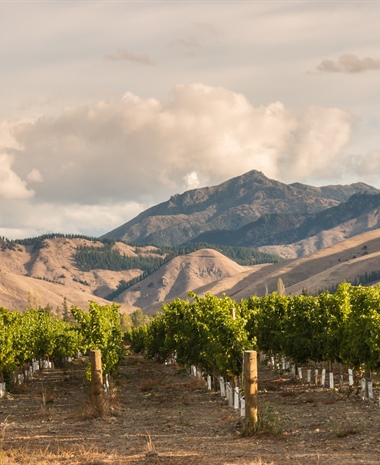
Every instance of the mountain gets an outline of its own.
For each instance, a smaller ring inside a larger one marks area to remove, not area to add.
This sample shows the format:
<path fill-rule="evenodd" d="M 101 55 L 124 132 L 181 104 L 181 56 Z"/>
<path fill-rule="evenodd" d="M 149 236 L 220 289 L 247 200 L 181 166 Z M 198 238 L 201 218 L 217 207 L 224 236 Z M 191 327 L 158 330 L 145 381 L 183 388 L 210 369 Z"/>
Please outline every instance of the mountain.
<path fill-rule="evenodd" d="M 294 294 L 307 289 L 311 292 L 332 288 L 344 280 L 369 284 L 380 280 L 380 191 L 363 183 L 341 186 L 312 187 L 298 183 L 288 185 L 269 179 L 259 172 L 252 171 L 217 186 L 193 190 L 174 196 L 168 201 L 150 208 L 129 222 L 99 239 L 74 236 L 53 235 L 19 241 L 10 241 L 0 238 L 0 306 L 21 310 L 29 306 L 59 309 L 65 304 L 86 308 L 89 301 L 95 300 L 102 304 L 117 300 L 122 306 L 122 311 L 129 312 L 140 308 L 151 314 L 160 309 L 162 304 L 178 297 L 185 298 L 190 290 L 202 295 L 208 292 L 219 295 L 225 293 L 237 300 L 276 291 L 278 279 L 282 279 L 288 292 Z M 279 263 L 257 264 L 263 261 L 274 262 L 273 257 L 257 253 L 253 246 L 264 254 L 277 254 L 287 260 Z M 238 255 L 246 267 L 233 262 Z M 185 244 L 174 250 L 167 245 Z M 249 247 L 244 249 L 231 248 L 236 245 Z M 144 242 L 158 245 L 136 245 Z"/>
<path fill-rule="evenodd" d="M 230 231 L 229 237 L 233 238 L 236 231 L 262 218 L 262 222 L 268 222 L 268 215 L 278 215 L 277 220 L 290 226 L 289 220 L 296 223 L 289 229 L 300 227 L 311 218 L 309 216 L 348 201 L 351 196 L 358 193 L 379 194 L 380 191 L 363 183 L 340 186 L 315 187 L 297 183 L 288 185 L 268 178 L 262 173 L 254 170 L 229 180 L 217 186 L 195 189 L 173 196 L 167 201 L 146 210 L 130 221 L 104 235 L 103 237 L 114 238 L 130 243 L 153 243 L 157 245 L 177 245 L 193 241 L 203 241 L 202 234 L 209 232 L 215 236 L 220 236 L 222 231 Z M 273 216 L 269 221 L 276 221 Z"/>
<path fill-rule="evenodd" d="M 190 242 L 196 242 L 200 241 L 211 244 L 224 245 L 231 245 L 243 247 L 256 247 L 290 244 L 307 239 L 338 227 L 344 224 L 347 237 L 364 231 L 380 227 L 380 194 L 372 194 L 362 193 L 352 195 L 348 201 L 314 214 L 288 213 L 263 215 L 257 220 L 234 231 L 229 230 L 211 231 L 201 234 Z M 356 229 L 348 233 L 348 223 L 353 221 L 356 225 L 365 217 L 372 216 L 372 221 L 362 222 L 362 231 Z"/>
<path fill-rule="evenodd" d="M 277 263 L 248 266 L 239 265 L 218 251 L 207 248 L 176 257 L 165 263 L 148 276 L 117 295 L 116 299 L 121 305 L 122 311 L 129 312 L 141 308 L 150 315 L 161 308 L 163 303 L 178 298 L 186 299 L 189 291 L 193 291 L 200 295 L 211 293 L 218 295 L 226 294 L 237 300 L 276 291 L 279 277 L 284 282 L 287 293 L 296 294 L 306 289 L 312 293 L 318 290 L 331 289 L 341 282 L 347 280 L 356 283 L 372 284 L 380 280 L 380 228 L 359 234 L 310 255 Z M 48 306 L 61 310 L 65 299 L 68 306 L 75 305 L 86 309 L 89 301 L 95 300 L 102 304 L 111 303 L 106 297 L 119 287 L 121 283 L 140 276 L 143 270 L 137 268 L 126 270 L 112 271 L 103 260 L 96 268 L 83 271 L 78 264 L 78 254 L 86 250 L 93 256 L 104 253 L 105 258 L 119 256 L 123 259 L 140 257 L 153 258 L 160 256 L 161 251 L 153 246 L 133 247 L 120 242 L 105 243 L 89 239 L 57 237 L 24 244 L 0 242 L 0 306 L 21 311 L 28 307 Z"/>

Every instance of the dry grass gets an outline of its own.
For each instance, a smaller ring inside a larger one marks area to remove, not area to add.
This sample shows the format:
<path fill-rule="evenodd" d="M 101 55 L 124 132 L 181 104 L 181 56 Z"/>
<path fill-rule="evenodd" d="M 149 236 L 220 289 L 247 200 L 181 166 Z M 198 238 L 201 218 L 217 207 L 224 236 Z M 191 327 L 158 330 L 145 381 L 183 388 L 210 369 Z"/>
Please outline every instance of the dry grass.
<path fill-rule="evenodd" d="M 80 408 L 77 413 L 77 417 L 82 420 L 88 420 L 93 419 L 99 417 L 99 413 L 96 407 L 92 404 L 91 400 L 87 400 Z"/>
<path fill-rule="evenodd" d="M 104 452 L 99 451 L 97 447 L 83 445 L 73 446 L 67 449 L 67 446 L 63 449 L 58 442 L 52 442 L 43 449 L 39 451 L 35 449 L 32 451 L 22 447 L 14 449 L 0 450 L 0 461 L 1 465 L 58 465 L 62 464 L 75 465 L 104 465 L 108 464 L 117 465 L 125 465 L 125 460 L 115 454 L 104 454 Z"/>
<path fill-rule="evenodd" d="M 257 458 L 257 459 L 253 461 L 249 461 L 241 463 L 241 465 L 276 465 L 272 462 L 266 462 L 261 459 L 262 458 Z M 225 463 L 222 465 L 235 465 L 232 463 Z"/>
<path fill-rule="evenodd" d="M 48 408 L 48 404 L 53 404 L 55 400 L 54 398 L 53 391 L 43 386 L 42 387 L 40 402 L 41 408 L 41 413 L 46 413 Z"/>
<path fill-rule="evenodd" d="M 325 405 L 332 405 L 336 403 L 337 401 L 337 399 L 325 399 L 327 400 L 323 400 L 322 403 Z"/>
<path fill-rule="evenodd" d="M 188 382 L 183 384 L 183 388 L 188 389 L 205 389 L 206 384 L 204 378 L 194 377 Z"/>
<path fill-rule="evenodd" d="M 0 433 L 1 431 L 0 438 L 0 444 L 1 446 L 5 438 L 5 434 L 7 429 L 9 425 L 8 418 L 9 418 L 9 414 L 5 419 L 0 425 Z"/>
<path fill-rule="evenodd" d="M 358 434 L 358 430 L 350 424 L 344 423 L 336 427 L 335 432 L 336 436 L 339 438 L 344 438 L 350 435 L 354 435 Z"/>
<path fill-rule="evenodd" d="M 147 379 L 140 383 L 139 386 L 140 391 L 145 392 L 153 391 L 154 390 L 162 385 L 162 380 L 158 379 Z"/>
<path fill-rule="evenodd" d="M 281 391 L 280 395 L 285 398 L 290 397 L 292 397 L 293 398 L 298 396 L 298 392 L 294 390 L 288 390 L 284 391 Z"/>
<path fill-rule="evenodd" d="M 100 417 L 104 418 L 113 417 L 119 415 L 120 403 L 120 398 L 118 389 L 111 381 L 110 387 L 106 395 L 104 395 L 102 403 L 101 414 L 99 412 L 96 406 L 92 403 L 90 394 L 84 404 L 82 405 L 77 413 L 77 417 L 83 420 L 88 420 Z"/>
<path fill-rule="evenodd" d="M 257 421 L 255 424 L 248 422 L 244 425 L 241 431 L 241 437 L 250 437 L 256 435 L 263 435 L 278 436 L 282 434 L 282 425 L 281 420 L 278 413 L 274 411 L 272 406 L 267 402 L 264 406 L 259 407 L 258 412 L 258 416 Z"/>
<path fill-rule="evenodd" d="M 375 463 L 378 459 L 379 417 L 375 408 L 370 408 L 360 400 L 354 398 L 348 402 L 335 402 L 336 394 L 325 389 L 303 391 L 302 386 L 293 385 L 298 397 L 283 398 L 280 391 L 261 392 L 259 396 L 259 405 L 265 414 L 258 434 L 245 438 L 239 434 L 243 423 L 238 412 L 227 407 L 225 400 L 217 393 L 207 391 L 199 379 L 176 373 L 174 368 L 144 360 L 139 356 L 127 357 L 120 373 L 128 374 L 128 382 L 120 383 L 116 390 L 111 384 L 111 391 L 105 396 L 106 416 L 97 419 L 88 400 L 89 386 L 83 384 L 77 370 L 66 381 L 67 373 L 57 371 L 37 374 L 30 386 L 29 395 L 9 396 L 0 401 L 0 465 L 7 465 L 157 465 L 163 463 L 167 465 L 302 465 Z M 49 390 L 45 389 L 45 413 L 41 412 L 42 385 L 51 389 L 54 403 L 48 404 Z M 271 369 L 259 367 L 264 379 L 270 382 Z M 285 392 L 292 388 L 284 382 L 280 382 Z M 155 388 L 147 391 L 141 390 L 142 385 Z M 333 405 L 322 403 L 334 399 Z"/>
<path fill-rule="evenodd" d="M 146 448 L 148 452 L 152 452 L 156 450 L 155 449 L 152 439 L 151 435 L 147 432 L 145 437 L 146 441 Z"/>
<path fill-rule="evenodd" d="M 317 402 L 316 398 L 314 398 L 316 397 L 311 395 L 306 397 L 305 397 L 302 402 L 305 403 L 313 404 Z"/>

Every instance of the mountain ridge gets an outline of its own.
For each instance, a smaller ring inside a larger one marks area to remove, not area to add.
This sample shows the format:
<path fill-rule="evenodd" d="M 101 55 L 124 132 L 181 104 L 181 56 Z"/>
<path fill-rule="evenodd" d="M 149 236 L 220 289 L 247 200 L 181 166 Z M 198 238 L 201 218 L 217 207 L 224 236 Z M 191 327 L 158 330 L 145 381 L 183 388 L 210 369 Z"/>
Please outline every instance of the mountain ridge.
<path fill-rule="evenodd" d="M 280 214 L 276 213 L 263 215 L 257 220 L 234 231 L 228 230 L 211 231 L 201 234 L 189 242 L 204 242 L 217 245 L 233 245 L 241 247 L 254 247 L 259 248 L 263 246 L 285 244 L 289 244 L 309 238 L 326 230 L 330 230 L 341 224 L 371 212 L 376 213 L 380 216 L 380 194 L 370 194 L 360 193 L 351 196 L 348 201 L 314 214 L 288 213 Z M 368 229 L 380 226 L 377 222 L 376 224 Z"/>
<path fill-rule="evenodd" d="M 134 237 L 134 242 L 127 244 L 113 237 L 112 231 L 100 239 L 60 235 L 16 241 L 0 240 L 0 305 L 23 311 L 33 301 L 36 306 L 59 308 L 66 298 L 67 304 L 85 307 L 91 299 L 105 305 L 113 301 L 119 302 L 123 312 L 130 312 L 140 308 L 151 314 L 160 309 L 166 301 L 176 298 L 186 298 L 190 290 L 202 295 L 208 292 L 220 295 L 224 293 L 238 299 L 276 291 L 278 278 L 282 279 L 289 293 L 301 293 L 305 288 L 313 292 L 332 288 L 344 280 L 359 281 L 363 277 L 380 277 L 380 190 L 362 183 L 340 186 L 313 187 L 298 183 L 288 185 L 267 178 L 263 173 L 252 171 L 216 186 L 187 191 L 147 210 L 119 228 L 120 235 L 127 225 L 129 237 Z M 225 256 L 228 246 L 222 245 L 218 252 L 199 244 L 204 249 L 193 252 L 190 242 L 214 235 L 219 242 L 231 235 L 233 240 L 251 246 L 256 243 L 262 253 L 277 253 L 288 260 L 275 264 L 252 264 L 251 258 L 252 248 L 244 249 L 244 254 L 249 253 L 248 266 L 238 265 Z M 172 258 L 167 249 L 158 247 L 169 240 L 186 244 L 180 249 L 182 254 Z M 157 245 L 137 245 L 142 238 L 152 244 L 156 239 Z M 148 264 L 150 257 L 155 264 L 160 256 L 159 267 Z M 119 265 L 108 267 L 109 260 L 115 260 Z M 123 264 L 128 261 L 134 265 L 127 269 Z M 144 257 L 143 261 L 134 260 L 139 256 Z"/>
<path fill-rule="evenodd" d="M 331 207 L 339 205 L 343 201 L 347 201 L 353 194 L 364 193 L 379 194 L 379 190 L 364 183 L 357 183 L 349 185 L 333 185 L 318 187 L 310 186 L 300 183 L 286 184 L 268 178 L 261 172 L 253 170 L 243 175 L 236 177 L 216 186 L 194 189 L 173 196 L 168 200 L 146 210 L 131 220 L 106 234 L 101 237 L 120 239 L 130 243 L 153 243 L 159 245 L 179 245 L 193 240 L 207 231 L 226 230 L 235 231 L 265 215 L 284 212 L 295 214 L 314 214 Z"/>

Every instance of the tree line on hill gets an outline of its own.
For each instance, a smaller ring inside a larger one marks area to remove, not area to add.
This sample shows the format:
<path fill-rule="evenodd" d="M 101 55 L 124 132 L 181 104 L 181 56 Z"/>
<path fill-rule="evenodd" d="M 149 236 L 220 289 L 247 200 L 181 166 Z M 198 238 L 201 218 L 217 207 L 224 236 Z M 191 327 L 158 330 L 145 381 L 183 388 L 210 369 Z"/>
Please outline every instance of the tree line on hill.
<path fill-rule="evenodd" d="M 117 240 L 113 238 L 99 238 L 77 234 L 70 234 L 52 233 L 39 236 L 13 240 L 4 237 L 0 237 L 0 246 L 3 250 L 8 249 L 14 250 L 17 244 L 27 246 L 33 246 L 33 251 L 36 251 L 47 246 L 45 241 L 49 239 L 65 238 L 66 239 L 82 239 L 94 242 L 99 242 L 103 244 L 103 248 L 87 246 L 78 246 L 78 251 L 75 258 L 78 266 L 84 271 L 89 271 L 93 269 L 105 269 L 113 271 L 117 271 L 137 268 L 150 273 L 150 270 L 156 266 L 157 262 L 155 257 L 150 258 L 142 255 L 142 248 L 148 246 L 154 247 L 148 253 L 158 255 L 162 264 L 180 255 L 185 255 L 204 248 L 211 248 L 221 253 L 241 265 L 246 266 L 263 263 L 277 263 L 283 259 L 275 255 L 261 252 L 254 248 L 250 247 L 221 246 L 202 242 L 187 244 L 179 246 L 157 246 L 151 243 L 137 244 L 129 244 L 121 240 L 117 241 L 131 246 L 139 257 L 127 257 L 112 249 Z"/>
<path fill-rule="evenodd" d="M 188 254 L 204 248 L 211 248 L 221 253 L 241 265 L 246 266 L 263 263 L 276 263 L 282 260 L 278 256 L 260 252 L 256 249 L 245 247 L 221 246 L 217 246 L 205 243 L 197 243 L 181 246 L 170 247 L 166 246 L 156 246 L 150 252 L 153 256 L 142 255 L 141 248 L 151 244 L 133 245 L 136 256 L 132 256 L 121 255 L 118 251 L 113 249 L 112 244 L 104 243 L 104 247 L 78 246 L 75 257 L 77 265 L 84 271 L 89 271 L 95 269 L 105 269 L 113 271 L 118 271 L 132 269 L 140 269 L 150 274 L 163 264 L 178 256 Z"/>
<path fill-rule="evenodd" d="M 96 269 L 101 269 L 113 271 L 122 271 L 135 269 L 142 270 L 140 275 L 127 281 L 121 280 L 115 290 L 104 297 L 109 300 L 113 300 L 130 287 L 144 279 L 163 265 L 178 256 L 188 254 L 204 248 L 214 249 L 242 266 L 247 266 L 264 263 L 276 263 L 282 260 L 279 256 L 261 252 L 254 248 L 248 247 L 220 246 L 202 242 L 198 243 L 191 243 L 179 246 L 157 246 L 153 244 L 129 244 L 119 241 L 134 248 L 135 256 L 126 256 L 113 248 L 116 242 L 115 238 L 98 238 L 77 234 L 70 234 L 52 233 L 23 239 L 11 240 L 0 236 L 0 247 L 3 251 L 7 249 L 15 250 L 17 245 L 32 246 L 32 253 L 48 246 L 46 240 L 59 238 L 72 239 L 82 239 L 93 242 L 101 242 L 103 247 L 84 245 L 77 246 L 75 257 L 76 264 L 81 270 L 86 272 Z M 148 246 L 152 246 L 148 254 L 142 249 Z"/>
<path fill-rule="evenodd" d="M 275 263 L 282 260 L 277 256 L 260 252 L 256 249 L 245 247 L 219 246 L 203 243 L 195 243 L 186 245 L 173 247 L 161 246 L 151 250 L 151 256 L 141 255 L 143 245 L 135 246 L 134 250 L 137 256 L 131 256 L 121 255 L 118 251 L 113 249 L 111 244 L 104 244 L 105 247 L 79 246 L 75 256 L 76 262 L 79 268 L 84 271 L 90 271 L 93 269 L 105 269 L 113 271 L 118 271 L 134 269 L 138 269 L 142 271 L 140 275 L 128 281 L 121 280 L 115 290 L 104 297 L 109 300 L 113 300 L 130 287 L 144 279 L 163 265 L 178 256 L 188 254 L 204 248 L 211 248 L 219 252 L 238 263 L 244 266 L 263 263 Z"/>

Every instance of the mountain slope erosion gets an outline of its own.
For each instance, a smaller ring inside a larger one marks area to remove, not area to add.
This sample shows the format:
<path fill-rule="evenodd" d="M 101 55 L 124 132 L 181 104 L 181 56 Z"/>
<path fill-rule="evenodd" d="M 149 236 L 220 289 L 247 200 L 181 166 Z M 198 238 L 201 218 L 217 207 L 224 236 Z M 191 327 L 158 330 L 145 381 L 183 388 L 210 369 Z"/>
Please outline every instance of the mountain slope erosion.
<path fill-rule="evenodd" d="M 261 296 L 268 292 L 276 291 L 278 279 L 281 278 L 286 288 L 286 293 L 297 294 L 305 290 L 311 293 L 331 288 L 344 281 L 354 281 L 358 276 L 375 271 L 380 271 L 380 229 L 358 235 L 308 256 L 264 267 L 245 276 L 235 277 L 235 281 L 216 283 L 218 287 L 222 286 L 225 293 L 237 300 L 255 295 Z M 217 293 L 218 288 L 210 284 L 198 289 L 194 292 L 207 293 Z"/>

